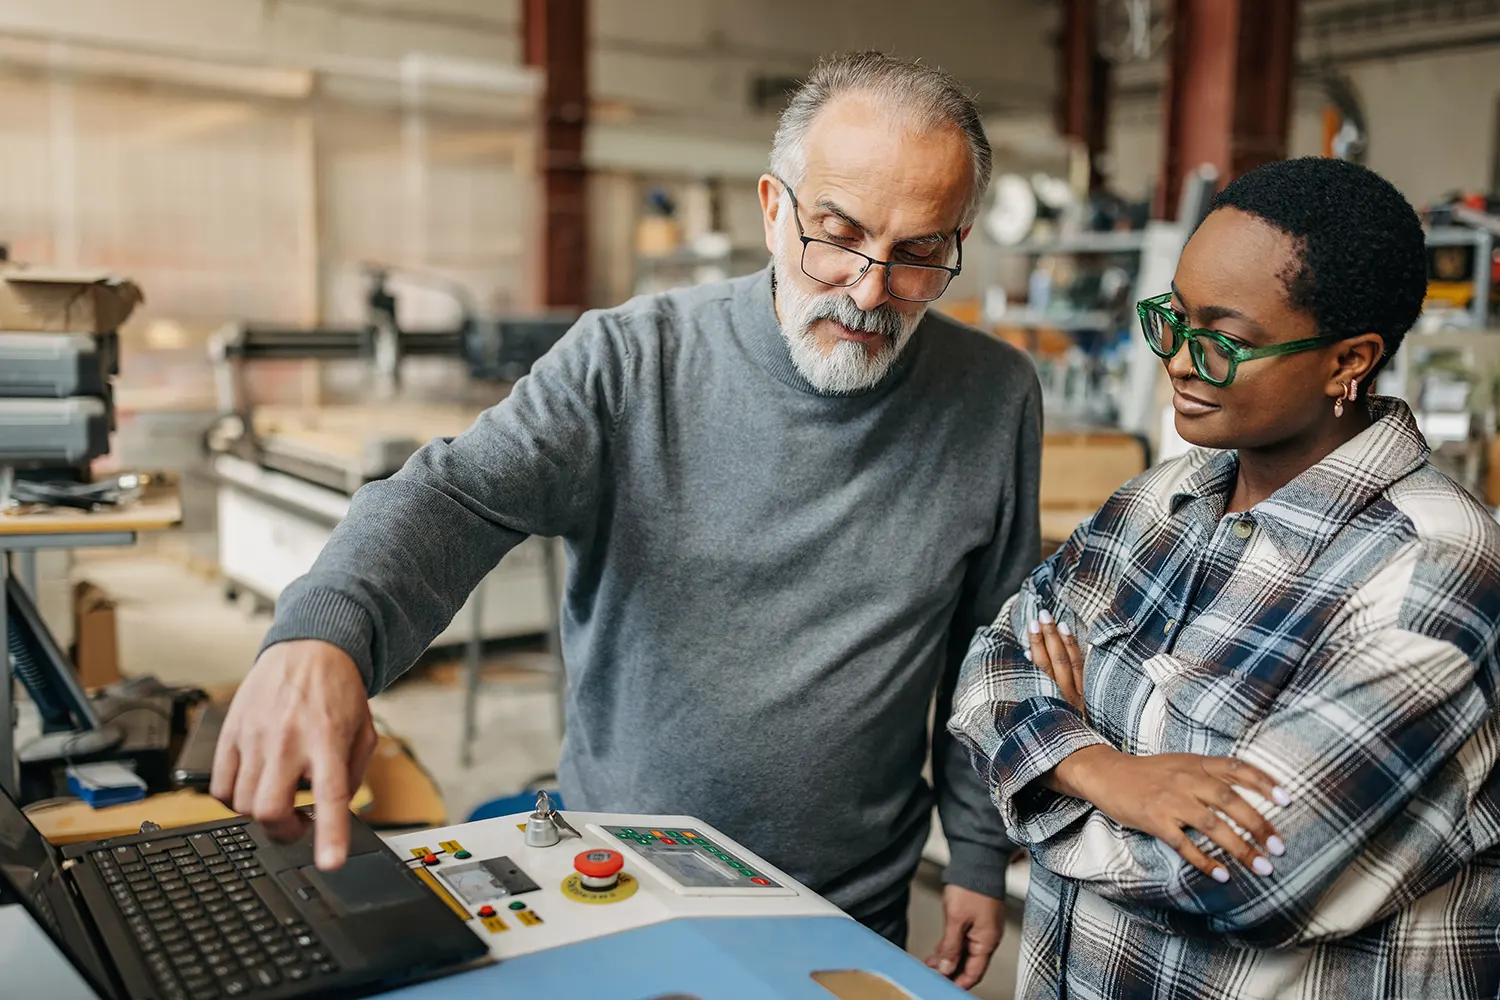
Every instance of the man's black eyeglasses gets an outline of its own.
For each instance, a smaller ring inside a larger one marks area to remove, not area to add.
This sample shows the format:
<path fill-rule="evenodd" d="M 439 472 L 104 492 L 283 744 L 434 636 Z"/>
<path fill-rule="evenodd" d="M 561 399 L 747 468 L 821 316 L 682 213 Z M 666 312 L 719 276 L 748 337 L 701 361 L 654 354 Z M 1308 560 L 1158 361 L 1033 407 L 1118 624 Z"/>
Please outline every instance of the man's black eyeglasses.
<path fill-rule="evenodd" d="M 802 245 L 801 268 L 804 274 L 818 282 L 837 287 L 847 287 L 857 284 L 872 266 L 884 267 L 886 274 L 886 289 L 891 298 L 914 302 L 926 302 L 936 300 L 944 293 L 954 277 L 962 272 L 962 243 L 960 231 L 954 233 L 958 256 L 954 266 L 878 260 L 860 252 L 829 241 L 806 236 L 800 218 L 800 206 L 790 184 L 772 175 L 787 193 L 794 210 L 794 219 Z"/>

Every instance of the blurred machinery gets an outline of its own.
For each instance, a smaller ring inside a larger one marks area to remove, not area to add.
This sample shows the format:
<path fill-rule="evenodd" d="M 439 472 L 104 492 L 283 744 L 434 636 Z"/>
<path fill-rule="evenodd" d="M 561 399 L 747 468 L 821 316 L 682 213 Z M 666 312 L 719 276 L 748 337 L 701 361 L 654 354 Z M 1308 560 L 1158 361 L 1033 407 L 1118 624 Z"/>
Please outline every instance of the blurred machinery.
<path fill-rule="evenodd" d="M 227 594 L 270 605 L 290 582 L 307 571 L 361 486 L 394 474 L 429 439 L 459 435 L 479 414 L 481 407 L 418 404 L 401 398 L 402 360 L 434 356 L 458 359 L 472 379 L 497 381 L 496 398 L 505 395 L 505 383 L 521 377 L 573 324 L 574 316 L 506 317 L 482 315 L 465 289 L 444 280 L 399 272 L 403 280 L 439 287 L 456 301 L 461 316 L 454 326 L 438 329 L 405 329 L 397 322 L 397 293 L 391 288 L 392 268 L 370 266 L 365 322 L 357 326 L 301 329 L 247 323 L 230 325 L 210 341 L 221 417 L 206 439 L 218 485 L 218 556 Z M 436 643 L 442 645 L 554 631 L 557 562 L 552 544 L 533 538 L 519 547 L 484 581 Z M 351 360 L 367 364 L 374 380 L 369 398 L 356 404 L 308 407 L 257 406 L 246 386 L 247 369 L 259 362 L 290 359 Z"/>

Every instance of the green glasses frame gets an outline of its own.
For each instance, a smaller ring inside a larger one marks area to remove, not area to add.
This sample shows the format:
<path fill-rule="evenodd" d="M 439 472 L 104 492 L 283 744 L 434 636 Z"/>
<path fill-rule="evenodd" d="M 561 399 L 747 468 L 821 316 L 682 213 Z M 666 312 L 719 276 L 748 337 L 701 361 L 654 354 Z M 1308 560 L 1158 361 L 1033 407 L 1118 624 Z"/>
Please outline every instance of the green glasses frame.
<path fill-rule="evenodd" d="M 1152 352 L 1164 360 L 1172 357 L 1187 343 L 1196 374 L 1206 382 L 1220 388 L 1229 386 L 1234 380 L 1239 364 L 1246 361 L 1303 352 L 1330 345 L 1346 338 L 1335 336 L 1325 336 L 1254 348 L 1248 348 L 1236 344 L 1223 334 L 1216 331 L 1190 327 L 1170 306 L 1171 292 L 1141 300 L 1136 306 L 1143 334 Z M 1221 379 L 1214 377 L 1209 371 L 1203 343 L 1209 340 L 1229 364 L 1227 375 Z M 1174 333 L 1174 344 L 1170 350 L 1165 350 L 1156 343 L 1151 334 L 1153 316 L 1158 318 Z"/>

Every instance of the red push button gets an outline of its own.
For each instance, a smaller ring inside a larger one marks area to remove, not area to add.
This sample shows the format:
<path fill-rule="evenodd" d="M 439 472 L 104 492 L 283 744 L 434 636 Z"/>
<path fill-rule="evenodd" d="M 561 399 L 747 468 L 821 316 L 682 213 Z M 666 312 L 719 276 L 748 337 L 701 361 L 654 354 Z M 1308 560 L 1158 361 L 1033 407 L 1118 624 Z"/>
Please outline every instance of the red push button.
<path fill-rule="evenodd" d="M 577 855 L 574 860 L 575 869 L 579 874 L 592 879 L 606 879 L 617 875 L 623 868 L 623 855 L 612 850 L 598 849 L 584 852 Z"/>
<path fill-rule="evenodd" d="M 478 914 L 481 918 L 488 918 L 494 916 L 496 911 L 494 910 L 493 906 L 485 905 L 479 909 Z"/>
<path fill-rule="evenodd" d="M 439 860 L 435 854 L 429 853 L 422 858 L 422 862 L 424 865 L 431 866 L 437 865 Z"/>
<path fill-rule="evenodd" d="M 661 843 L 668 845 L 675 846 L 677 842 L 675 840 L 667 838 L 662 838 Z"/>
<path fill-rule="evenodd" d="M 750 880 L 755 884 L 765 886 L 771 885 L 770 881 L 762 877 L 757 877 Z"/>

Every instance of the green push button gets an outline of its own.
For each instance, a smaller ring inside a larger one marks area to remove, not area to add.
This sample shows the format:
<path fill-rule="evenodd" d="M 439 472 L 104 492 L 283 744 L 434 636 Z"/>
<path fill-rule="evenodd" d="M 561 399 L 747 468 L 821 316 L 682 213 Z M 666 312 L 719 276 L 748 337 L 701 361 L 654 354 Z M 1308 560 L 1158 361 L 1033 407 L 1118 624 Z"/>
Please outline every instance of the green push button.
<path fill-rule="evenodd" d="M 456 860 L 466 860 L 472 857 L 470 852 L 463 850 L 459 850 L 453 855 Z"/>
<path fill-rule="evenodd" d="M 523 901 L 517 900 L 509 903 L 509 908 L 514 911 L 522 910 L 526 908 L 526 903 Z"/>

